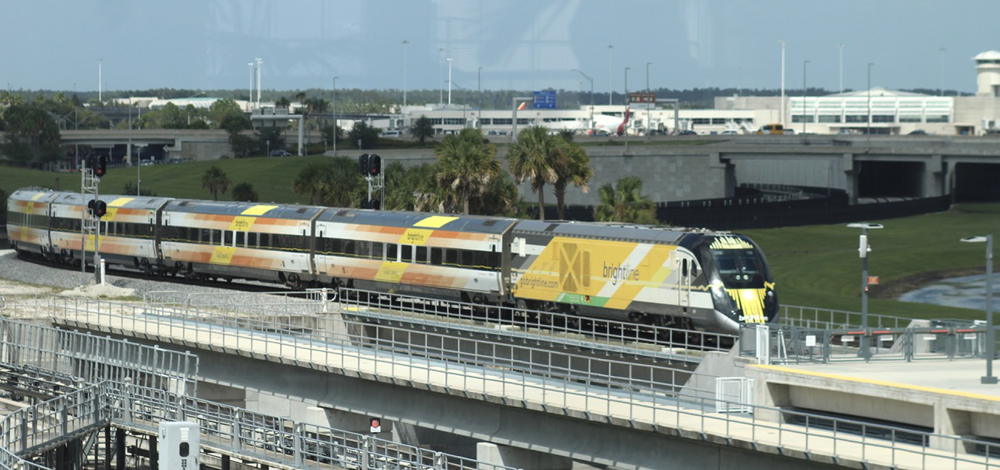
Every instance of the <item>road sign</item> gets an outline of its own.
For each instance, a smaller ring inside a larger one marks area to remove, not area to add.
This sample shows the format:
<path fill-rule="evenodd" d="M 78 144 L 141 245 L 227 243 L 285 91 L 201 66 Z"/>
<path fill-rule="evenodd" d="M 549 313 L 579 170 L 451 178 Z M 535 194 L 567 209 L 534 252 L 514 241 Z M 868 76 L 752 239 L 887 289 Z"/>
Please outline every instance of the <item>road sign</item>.
<path fill-rule="evenodd" d="M 556 91 L 547 90 L 543 91 L 533 91 L 533 108 L 538 109 L 556 109 Z"/>
<path fill-rule="evenodd" d="M 638 93 L 629 93 L 629 99 L 630 103 L 656 103 L 656 97 L 654 93 L 636 92 Z"/>
<path fill-rule="evenodd" d="M 878 285 L 879 283 L 879 276 L 868 276 L 867 281 L 868 285 Z"/>

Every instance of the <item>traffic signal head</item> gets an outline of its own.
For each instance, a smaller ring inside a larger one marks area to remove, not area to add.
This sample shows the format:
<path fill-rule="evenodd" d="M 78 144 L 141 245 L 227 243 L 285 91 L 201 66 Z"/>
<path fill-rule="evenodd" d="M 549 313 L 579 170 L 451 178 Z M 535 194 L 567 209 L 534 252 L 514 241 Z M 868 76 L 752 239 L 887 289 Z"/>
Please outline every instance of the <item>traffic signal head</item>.
<path fill-rule="evenodd" d="M 369 173 L 369 154 L 362 154 L 359 158 L 359 168 L 362 175 L 367 176 Z"/>
<path fill-rule="evenodd" d="M 361 200 L 361 208 L 366 209 L 381 210 L 381 201 L 376 198 L 368 199 L 366 198 Z"/>
<path fill-rule="evenodd" d="M 85 160 L 85 170 L 93 174 L 96 166 L 96 155 L 88 155 Z"/>
<path fill-rule="evenodd" d="M 88 202 L 88 212 L 92 217 L 100 218 L 107 214 L 107 206 L 105 202 L 100 200 L 92 200 Z"/>
<path fill-rule="evenodd" d="M 381 171 L 381 159 L 379 155 L 375 154 L 370 154 L 368 162 L 368 175 L 373 176 L 378 176 Z"/>
<path fill-rule="evenodd" d="M 106 174 L 107 164 L 107 157 L 103 155 L 97 156 L 97 162 L 96 166 L 94 170 L 94 176 L 99 178 L 104 176 Z"/>

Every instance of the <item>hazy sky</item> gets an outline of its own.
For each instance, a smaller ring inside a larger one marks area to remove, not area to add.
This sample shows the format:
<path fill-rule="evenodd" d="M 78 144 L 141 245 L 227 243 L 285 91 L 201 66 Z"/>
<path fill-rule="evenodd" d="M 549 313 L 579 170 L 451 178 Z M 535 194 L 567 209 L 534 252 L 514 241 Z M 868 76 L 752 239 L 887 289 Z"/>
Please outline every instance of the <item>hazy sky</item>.
<path fill-rule="evenodd" d="M 835 91 L 839 88 L 839 44 L 843 44 L 843 87 L 865 89 L 867 64 L 872 61 L 872 85 L 890 88 L 939 88 L 975 92 L 974 54 L 1000 47 L 1000 0 L 850 0 L 821 2 L 810 0 L 263 0 L 0 0 L 4 21 L 0 33 L 0 85 L 15 89 L 97 90 L 98 62 L 102 62 L 104 89 L 186 88 L 190 89 L 249 88 L 251 60 L 262 57 L 264 89 L 330 88 L 336 75 L 338 88 L 403 89 L 427 89 L 447 87 L 447 58 L 452 58 L 452 84 L 475 91 L 481 66 L 481 88 L 589 90 L 590 84 L 572 68 L 590 75 L 596 93 L 608 93 L 609 77 L 616 92 L 624 89 L 625 67 L 629 67 L 629 89 L 645 88 L 648 61 L 650 87 L 679 88 L 708 87 L 779 88 L 781 81 L 781 39 L 786 40 L 786 87 L 802 88 L 804 60 L 808 60 L 807 85 Z"/>

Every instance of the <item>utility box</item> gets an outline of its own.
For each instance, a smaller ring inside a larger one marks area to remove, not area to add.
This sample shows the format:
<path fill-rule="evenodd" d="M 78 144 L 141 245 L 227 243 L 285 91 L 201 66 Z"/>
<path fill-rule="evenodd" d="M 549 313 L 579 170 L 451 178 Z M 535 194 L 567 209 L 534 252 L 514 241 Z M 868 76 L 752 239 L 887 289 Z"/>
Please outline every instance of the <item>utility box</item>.
<path fill-rule="evenodd" d="M 198 423 L 188 422 L 161 422 L 159 426 L 158 447 L 158 455 L 159 468 L 174 470 L 200 470 L 200 429 Z"/>

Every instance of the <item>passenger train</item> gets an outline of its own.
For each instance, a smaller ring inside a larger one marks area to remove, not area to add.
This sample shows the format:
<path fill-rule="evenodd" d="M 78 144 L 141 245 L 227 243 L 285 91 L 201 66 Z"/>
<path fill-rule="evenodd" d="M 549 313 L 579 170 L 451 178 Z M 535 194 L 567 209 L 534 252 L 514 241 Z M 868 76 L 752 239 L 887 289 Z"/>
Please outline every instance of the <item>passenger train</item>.
<path fill-rule="evenodd" d="M 282 283 L 295 287 L 349 287 L 564 313 L 642 323 L 736 334 L 740 324 L 775 322 L 779 309 L 774 284 L 763 253 L 751 239 L 735 233 L 616 224 L 534 221 L 507 218 L 333 208 L 313 206 L 101 195 L 109 208 L 99 223 L 98 250 L 107 263 L 139 268 L 145 272 L 196 278 L 249 279 Z M 34 254 L 66 264 L 92 263 L 96 237 L 80 235 L 87 203 L 80 194 L 39 189 L 21 189 L 9 196 L 7 229 L 12 246 L 20 253 Z"/>

